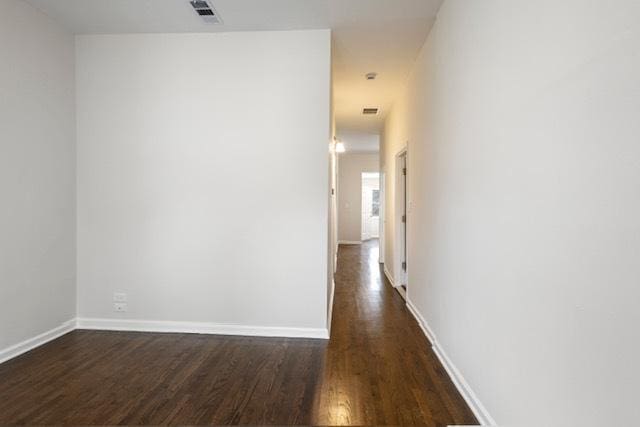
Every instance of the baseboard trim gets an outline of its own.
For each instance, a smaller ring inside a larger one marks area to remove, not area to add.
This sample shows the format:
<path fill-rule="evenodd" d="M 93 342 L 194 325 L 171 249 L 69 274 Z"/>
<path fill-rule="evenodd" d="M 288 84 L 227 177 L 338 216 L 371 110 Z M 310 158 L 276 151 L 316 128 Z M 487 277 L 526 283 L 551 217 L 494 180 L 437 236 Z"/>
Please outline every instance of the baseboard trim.
<path fill-rule="evenodd" d="M 386 264 L 384 266 L 384 273 L 387 278 L 391 284 L 394 288 L 396 287 L 395 283 L 391 274 L 388 270 Z"/>
<path fill-rule="evenodd" d="M 399 287 L 395 287 L 396 290 L 406 302 L 407 299 L 407 292 L 405 288 L 401 286 L 397 286 Z"/>
<path fill-rule="evenodd" d="M 106 319 L 100 319 L 80 318 L 67 321 L 57 327 L 4 349 L 0 350 L 0 364 L 8 361 L 56 339 L 76 329 L 148 332 L 185 333 L 220 335 L 292 338 L 329 339 L 333 306 L 333 290 L 331 296 L 331 308 L 328 329 L 314 328 L 268 327 L 260 327 L 192 322 L 176 322 Z"/>
<path fill-rule="evenodd" d="M 59 326 L 43 333 L 2 350 L 0 350 L 0 364 L 19 356 L 40 346 L 72 331 L 76 328 L 76 322 L 74 318 L 65 322 Z"/>
<path fill-rule="evenodd" d="M 351 241 L 341 240 L 337 243 L 340 245 L 362 245 L 363 242 L 361 241 Z"/>
<path fill-rule="evenodd" d="M 427 323 L 419 312 L 410 300 L 407 300 L 406 303 L 407 307 L 414 317 L 418 323 L 422 330 L 425 335 L 430 342 L 432 346 L 435 346 L 435 341 L 436 343 L 435 337 Z"/>
<path fill-rule="evenodd" d="M 411 301 L 407 298 L 407 307 L 413 315 L 427 338 L 431 342 L 434 352 L 451 378 L 454 384 L 482 426 L 495 426 L 496 423 L 479 399 L 461 373 L 446 353 L 437 339 L 436 336 L 426 321 Z"/>
<path fill-rule="evenodd" d="M 242 336 L 267 337 L 296 338 L 329 339 L 329 329 L 311 328 L 273 327 L 264 327 L 198 322 L 184 322 L 114 319 L 78 318 L 78 329 L 93 330 L 101 330 L 143 332 L 178 333 Z"/>

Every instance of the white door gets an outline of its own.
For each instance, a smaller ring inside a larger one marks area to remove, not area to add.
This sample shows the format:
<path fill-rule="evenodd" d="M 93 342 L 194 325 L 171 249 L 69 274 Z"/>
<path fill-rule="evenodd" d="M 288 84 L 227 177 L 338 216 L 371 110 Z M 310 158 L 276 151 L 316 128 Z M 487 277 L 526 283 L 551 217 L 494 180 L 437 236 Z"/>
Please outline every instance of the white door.
<path fill-rule="evenodd" d="M 380 237 L 379 236 L 380 201 L 380 182 L 379 173 L 362 173 L 362 240 L 368 240 Z"/>
<path fill-rule="evenodd" d="M 406 288 L 408 281 L 407 245 L 407 168 L 407 154 L 405 152 L 399 156 L 398 169 L 399 184 L 397 190 L 398 194 L 397 196 L 399 203 L 398 207 L 400 224 L 399 242 L 400 256 L 400 285 Z"/>

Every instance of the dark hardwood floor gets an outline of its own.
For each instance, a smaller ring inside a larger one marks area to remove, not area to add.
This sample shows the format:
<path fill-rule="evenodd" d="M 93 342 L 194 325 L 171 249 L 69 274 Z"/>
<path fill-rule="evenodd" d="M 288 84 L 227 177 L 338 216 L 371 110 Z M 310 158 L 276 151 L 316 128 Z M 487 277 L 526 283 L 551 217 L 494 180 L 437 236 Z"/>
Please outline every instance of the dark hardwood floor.
<path fill-rule="evenodd" d="M 477 424 L 474 416 L 456 390 L 400 296 L 383 278 L 377 259 L 377 241 L 358 246 L 342 246 L 339 253 L 332 335 L 331 341 L 210 336 L 200 335 L 75 331 L 0 366 L 0 424 L 130 424 L 221 424 L 422 425 Z"/>

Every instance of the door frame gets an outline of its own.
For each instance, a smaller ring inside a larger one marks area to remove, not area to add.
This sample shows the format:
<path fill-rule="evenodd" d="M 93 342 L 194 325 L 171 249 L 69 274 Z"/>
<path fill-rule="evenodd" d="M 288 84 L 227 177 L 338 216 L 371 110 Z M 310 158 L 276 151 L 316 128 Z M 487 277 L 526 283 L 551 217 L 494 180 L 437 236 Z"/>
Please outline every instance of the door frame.
<path fill-rule="evenodd" d="M 385 245 L 386 237 L 385 238 L 386 227 L 386 168 L 382 168 L 380 171 L 380 193 L 379 228 L 379 263 L 384 265 L 385 259 Z"/>
<path fill-rule="evenodd" d="M 370 204 L 365 203 L 364 191 L 365 189 L 364 182 L 366 178 L 374 178 L 373 174 L 378 176 L 378 187 L 379 185 L 379 181 L 380 171 L 372 172 L 362 171 L 360 177 L 360 185 L 361 207 L 360 211 L 361 233 L 361 241 L 370 240 L 374 238 L 379 238 L 379 236 L 371 235 L 367 233 L 368 227 L 367 221 L 365 218 L 365 214 Z M 380 213 L 378 216 L 378 223 L 380 220 Z M 379 233 L 379 223 L 377 232 Z M 377 191 L 380 191 L 379 187 Z"/>
<path fill-rule="evenodd" d="M 410 266 L 408 252 L 409 228 L 409 203 L 408 199 L 409 189 L 409 154 L 407 145 L 404 145 L 400 151 L 395 155 L 395 177 L 394 200 L 394 275 L 394 282 L 397 289 L 405 285 L 407 290 L 409 289 L 409 270 Z M 402 270 L 403 254 L 403 250 L 405 251 L 404 256 L 406 264 L 406 270 Z M 406 175 L 403 175 L 403 161 L 407 171 Z M 403 226 L 402 215 L 406 215 L 405 223 Z M 403 242 L 406 249 L 401 248 Z"/>

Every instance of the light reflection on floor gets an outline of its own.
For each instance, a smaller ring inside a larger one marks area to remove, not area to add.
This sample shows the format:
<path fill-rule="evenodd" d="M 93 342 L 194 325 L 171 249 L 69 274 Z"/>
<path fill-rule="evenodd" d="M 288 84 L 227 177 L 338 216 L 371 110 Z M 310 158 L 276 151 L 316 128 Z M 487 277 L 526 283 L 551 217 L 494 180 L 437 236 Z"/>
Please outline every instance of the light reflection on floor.
<path fill-rule="evenodd" d="M 377 290 L 381 289 L 382 283 L 380 272 L 379 263 L 379 239 L 373 239 L 368 241 L 369 245 L 363 246 L 363 250 L 367 251 L 366 258 L 368 265 L 369 280 L 367 281 L 371 289 Z"/>

